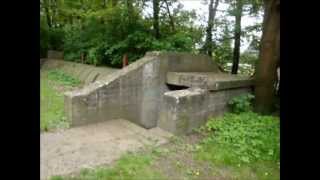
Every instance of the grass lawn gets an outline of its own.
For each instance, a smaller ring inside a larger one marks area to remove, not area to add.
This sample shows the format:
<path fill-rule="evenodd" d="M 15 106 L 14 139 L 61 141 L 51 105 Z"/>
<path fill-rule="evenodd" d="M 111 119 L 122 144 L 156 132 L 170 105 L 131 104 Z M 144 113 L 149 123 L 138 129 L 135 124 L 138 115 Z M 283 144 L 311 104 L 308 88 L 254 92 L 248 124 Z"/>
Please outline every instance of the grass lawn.
<path fill-rule="evenodd" d="M 59 128 L 68 128 L 68 123 L 64 115 L 64 97 L 63 93 L 68 90 L 70 90 L 80 85 L 80 81 L 77 80 L 69 76 L 58 70 L 40 70 L 40 96 L 41 100 L 40 103 L 40 127 L 41 131 L 47 131 Z"/>
<path fill-rule="evenodd" d="M 255 179 L 276 180 L 280 179 L 279 124 L 279 119 L 271 116 L 260 116 L 253 113 L 246 113 L 237 115 L 226 115 L 222 118 L 216 119 L 210 119 L 206 125 L 197 132 L 189 136 L 177 137 L 173 137 L 168 144 L 158 147 L 147 147 L 143 150 L 139 152 L 126 154 L 119 160 L 112 165 L 99 167 L 92 169 L 84 169 L 80 172 L 64 176 L 53 176 L 50 180 L 121 180 L 156 180 L 173 179 L 171 180 L 190 179 L 226 179 L 253 180 Z M 229 133 L 235 131 L 236 133 Z M 238 147 L 239 145 L 243 148 Z"/>

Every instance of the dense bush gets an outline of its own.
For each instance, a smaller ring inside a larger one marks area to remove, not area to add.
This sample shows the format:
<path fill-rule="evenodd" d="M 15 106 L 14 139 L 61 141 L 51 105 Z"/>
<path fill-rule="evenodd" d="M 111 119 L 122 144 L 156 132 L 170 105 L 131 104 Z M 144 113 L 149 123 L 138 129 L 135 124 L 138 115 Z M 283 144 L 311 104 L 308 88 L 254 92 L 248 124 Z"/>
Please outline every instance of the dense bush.
<path fill-rule="evenodd" d="M 61 28 L 50 28 L 48 32 L 49 33 L 48 38 L 48 48 L 51 50 L 55 50 L 62 51 L 63 49 L 64 30 Z"/>
<path fill-rule="evenodd" d="M 229 101 L 228 104 L 230 107 L 232 112 L 235 113 L 248 112 L 252 110 L 252 100 L 254 99 L 254 95 L 250 94 L 243 94 L 245 95 L 241 95 L 234 98 Z"/>
<path fill-rule="evenodd" d="M 76 61 L 80 60 L 81 53 L 82 54 L 86 55 L 91 58 L 86 58 L 86 63 L 94 64 L 98 65 L 102 63 L 102 58 L 99 58 L 99 62 L 98 59 L 99 55 L 98 53 L 101 48 L 103 44 L 103 37 L 104 31 L 101 23 L 101 25 L 94 20 L 88 20 L 90 21 L 83 25 L 78 24 L 68 25 L 64 27 L 65 34 L 64 41 L 64 55 L 66 60 Z"/>
<path fill-rule="evenodd" d="M 40 58 L 45 58 L 47 55 L 47 51 L 50 50 L 56 50 L 61 51 L 63 50 L 64 30 L 65 29 L 59 28 L 49 28 L 45 21 L 44 20 L 40 20 Z"/>
<path fill-rule="evenodd" d="M 201 41 L 203 33 L 201 28 L 193 27 L 190 23 L 196 18 L 195 13 L 179 10 L 175 11 L 176 21 L 176 30 L 171 30 L 167 23 L 169 20 L 167 16 L 161 16 L 161 24 L 160 22 L 161 35 L 160 39 L 156 39 L 153 34 L 152 25 L 152 18 L 144 17 L 139 6 L 134 6 L 129 17 L 126 3 L 120 3 L 115 6 L 108 6 L 102 9 L 97 6 L 94 10 L 86 11 L 76 10 L 76 18 L 70 21 L 64 21 L 61 26 L 57 26 L 49 28 L 43 29 L 41 36 L 41 51 L 43 55 L 48 49 L 59 50 L 63 50 L 65 59 L 70 61 L 83 62 L 88 64 L 101 65 L 106 65 L 116 67 L 121 67 L 123 55 L 127 54 L 129 63 L 141 58 L 146 52 L 155 50 L 160 51 L 180 51 L 195 52 L 195 44 Z M 66 4 L 73 8 L 80 8 L 73 5 Z M 43 27 L 47 27 L 45 21 Z M 69 13 L 74 13 L 70 9 Z"/>

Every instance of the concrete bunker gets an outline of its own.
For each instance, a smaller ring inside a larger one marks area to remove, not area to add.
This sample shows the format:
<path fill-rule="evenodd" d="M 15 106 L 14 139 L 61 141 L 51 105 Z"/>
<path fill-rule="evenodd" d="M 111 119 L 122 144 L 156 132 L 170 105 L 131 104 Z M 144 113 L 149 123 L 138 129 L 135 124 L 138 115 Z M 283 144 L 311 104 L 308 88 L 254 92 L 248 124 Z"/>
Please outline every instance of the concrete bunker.
<path fill-rule="evenodd" d="M 186 53 L 171 53 L 149 52 L 141 59 L 118 71 L 114 72 L 102 79 L 98 79 L 81 89 L 65 93 L 65 111 L 71 126 L 75 126 L 102 121 L 121 118 L 126 119 L 147 129 L 152 128 L 157 126 L 163 129 L 178 135 L 189 133 L 193 129 L 203 125 L 210 116 L 216 116 L 221 114 L 227 110 L 227 101 L 236 96 L 245 93 L 250 92 L 253 84 L 252 79 L 245 77 L 230 75 L 221 72 L 216 64 L 212 61 L 210 57 L 203 55 L 194 55 Z"/>

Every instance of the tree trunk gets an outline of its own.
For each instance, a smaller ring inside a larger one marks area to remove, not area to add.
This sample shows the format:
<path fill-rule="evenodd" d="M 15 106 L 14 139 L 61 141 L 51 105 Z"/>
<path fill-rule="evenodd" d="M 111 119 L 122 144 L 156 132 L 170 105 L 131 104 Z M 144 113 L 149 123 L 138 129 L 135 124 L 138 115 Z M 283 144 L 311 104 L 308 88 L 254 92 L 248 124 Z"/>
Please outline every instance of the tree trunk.
<path fill-rule="evenodd" d="M 153 21 L 154 35 L 156 39 L 159 39 L 160 37 L 159 22 L 159 10 L 160 12 L 159 0 L 153 0 Z"/>
<path fill-rule="evenodd" d="M 117 5 L 118 1 L 119 0 L 108 0 L 108 6 L 111 7 L 115 7 Z"/>
<path fill-rule="evenodd" d="M 58 13 L 58 7 L 59 9 L 57 0 L 53 0 L 53 2 L 52 0 L 53 4 L 52 2 L 53 6 L 52 10 L 53 8 L 53 13 L 52 17 L 53 21 L 52 24 L 55 26 L 53 27 L 57 27 L 58 22 L 58 18 L 59 14 Z"/>
<path fill-rule="evenodd" d="M 233 74 L 237 74 L 238 70 L 240 54 L 241 38 L 241 24 L 242 10 L 243 6 L 241 0 L 237 0 L 236 5 L 235 21 L 235 25 L 234 38 L 235 36 L 234 42 L 233 59 L 232 69 L 231 73 Z"/>
<path fill-rule="evenodd" d="M 112 0 L 112 5 L 113 7 L 117 6 L 118 2 L 118 0 Z"/>
<path fill-rule="evenodd" d="M 276 79 L 277 74 L 276 70 L 278 61 L 280 60 L 280 13 L 280 0 L 265 0 L 265 10 L 263 26 L 263 33 L 262 37 L 260 50 L 259 61 L 256 71 L 256 75 L 255 80 L 256 80 L 255 89 L 255 98 L 256 96 L 255 105 L 255 111 L 264 114 L 269 114 L 272 110 L 275 96 L 274 91 L 274 83 Z"/>
<path fill-rule="evenodd" d="M 165 0 L 166 7 L 170 21 L 170 25 L 171 25 L 172 32 L 176 31 L 175 30 L 174 20 L 171 14 L 167 0 Z"/>
<path fill-rule="evenodd" d="M 122 60 L 122 68 L 123 68 L 127 66 L 128 66 L 128 58 L 127 53 L 125 53 Z"/>
<path fill-rule="evenodd" d="M 126 2 L 128 13 L 129 27 L 131 30 L 131 26 L 133 23 L 133 18 L 134 20 L 133 13 L 133 7 L 132 0 L 126 0 Z"/>
<path fill-rule="evenodd" d="M 209 12 L 208 23 L 206 31 L 206 37 L 205 46 L 204 48 L 207 54 L 211 57 L 212 57 L 213 48 L 212 41 L 212 33 L 214 21 L 217 9 L 219 2 L 219 0 L 216 0 L 213 7 L 213 0 L 210 0 L 209 7 Z"/>
<path fill-rule="evenodd" d="M 48 27 L 51 28 L 52 26 L 51 17 L 50 16 L 49 5 L 49 1 L 48 0 L 44 0 L 43 3 L 44 7 L 43 5 L 45 11 L 47 23 Z"/>

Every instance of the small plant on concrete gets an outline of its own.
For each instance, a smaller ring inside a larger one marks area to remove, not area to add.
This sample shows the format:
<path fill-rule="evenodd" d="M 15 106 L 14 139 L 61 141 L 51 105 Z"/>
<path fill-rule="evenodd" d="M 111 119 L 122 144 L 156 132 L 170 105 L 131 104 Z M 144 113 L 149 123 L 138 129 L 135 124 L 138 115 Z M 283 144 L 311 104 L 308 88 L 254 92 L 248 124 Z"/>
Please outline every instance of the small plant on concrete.
<path fill-rule="evenodd" d="M 229 107 L 230 107 L 232 112 L 238 114 L 242 112 L 247 112 L 252 111 L 252 100 L 254 99 L 254 95 L 250 94 L 246 94 L 234 98 L 230 101 L 228 103 Z"/>

